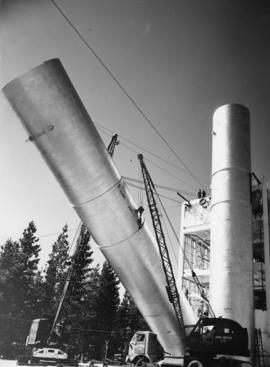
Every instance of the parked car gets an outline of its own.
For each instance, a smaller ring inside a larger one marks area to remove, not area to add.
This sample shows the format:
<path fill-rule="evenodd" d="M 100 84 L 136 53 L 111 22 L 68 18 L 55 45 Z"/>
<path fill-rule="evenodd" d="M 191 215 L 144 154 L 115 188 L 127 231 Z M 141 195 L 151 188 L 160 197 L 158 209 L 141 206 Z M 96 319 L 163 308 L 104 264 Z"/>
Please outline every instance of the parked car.
<path fill-rule="evenodd" d="M 33 350 L 32 358 L 32 362 L 38 362 L 36 363 L 43 362 L 65 362 L 69 359 L 67 353 L 57 348 L 40 348 L 34 351 Z"/>

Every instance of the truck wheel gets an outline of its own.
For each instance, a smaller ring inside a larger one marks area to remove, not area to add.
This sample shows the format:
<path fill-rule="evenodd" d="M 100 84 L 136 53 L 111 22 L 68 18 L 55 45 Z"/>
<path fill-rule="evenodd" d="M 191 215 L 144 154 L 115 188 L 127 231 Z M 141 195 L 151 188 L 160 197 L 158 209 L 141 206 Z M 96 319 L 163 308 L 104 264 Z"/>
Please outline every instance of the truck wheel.
<path fill-rule="evenodd" d="M 204 367 L 204 364 L 198 359 L 192 359 L 188 361 L 187 362 L 186 367 Z"/>
<path fill-rule="evenodd" d="M 149 361 L 147 359 L 143 357 L 139 357 L 135 364 L 135 367 L 145 367 L 147 362 Z"/>

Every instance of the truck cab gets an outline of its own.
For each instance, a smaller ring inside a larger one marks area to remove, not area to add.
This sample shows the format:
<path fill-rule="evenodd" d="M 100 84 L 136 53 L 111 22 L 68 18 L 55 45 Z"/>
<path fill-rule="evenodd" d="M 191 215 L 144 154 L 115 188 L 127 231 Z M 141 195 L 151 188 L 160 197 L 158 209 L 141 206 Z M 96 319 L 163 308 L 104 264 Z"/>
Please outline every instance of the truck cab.
<path fill-rule="evenodd" d="M 190 354 L 200 354 L 205 353 L 244 356 L 249 356 L 248 343 L 248 336 L 247 329 L 240 326 L 240 324 L 233 320 L 224 318 L 200 318 L 197 323 L 187 338 L 187 349 Z"/>
<path fill-rule="evenodd" d="M 126 362 L 136 364 L 134 365 L 139 366 L 147 362 L 153 363 L 157 361 L 162 359 L 164 354 L 163 349 L 159 342 L 155 333 L 148 331 L 139 331 L 134 334 L 131 340 L 129 346 L 128 354 L 126 358 Z"/>

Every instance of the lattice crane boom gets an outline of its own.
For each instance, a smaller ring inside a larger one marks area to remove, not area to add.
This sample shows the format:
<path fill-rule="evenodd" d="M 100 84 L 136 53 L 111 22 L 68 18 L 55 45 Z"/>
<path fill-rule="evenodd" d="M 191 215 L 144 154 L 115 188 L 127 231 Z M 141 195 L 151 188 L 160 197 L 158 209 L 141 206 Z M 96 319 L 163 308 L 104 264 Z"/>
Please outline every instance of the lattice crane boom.
<path fill-rule="evenodd" d="M 162 226 L 160 219 L 160 215 L 158 209 L 154 194 L 156 191 L 155 186 L 150 175 L 143 159 L 143 155 L 139 153 L 138 157 L 141 166 L 143 178 L 147 199 L 152 221 L 158 246 L 167 283 L 167 287 L 166 288 L 170 302 L 172 303 L 176 315 L 181 328 L 184 328 L 183 314 L 182 313 L 179 295 L 177 288 L 172 266 L 170 259 L 168 250 Z"/>

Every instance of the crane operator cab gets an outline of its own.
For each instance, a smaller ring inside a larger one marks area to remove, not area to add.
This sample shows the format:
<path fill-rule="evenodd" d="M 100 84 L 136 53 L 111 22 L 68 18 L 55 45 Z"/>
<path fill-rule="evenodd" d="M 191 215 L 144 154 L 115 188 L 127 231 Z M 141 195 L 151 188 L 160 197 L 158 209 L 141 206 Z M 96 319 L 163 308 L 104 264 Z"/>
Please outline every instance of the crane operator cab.
<path fill-rule="evenodd" d="M 200 318 L 194 327 L 187 339 L 187 350 L 188 354 L 201 356 L 205 354 L 210 355 L 222 355 L 249 356 L 248 341 L 248 336 L 247 329 L 240 326 L 240 324 L 230 319 L 222 318 Z"/>

